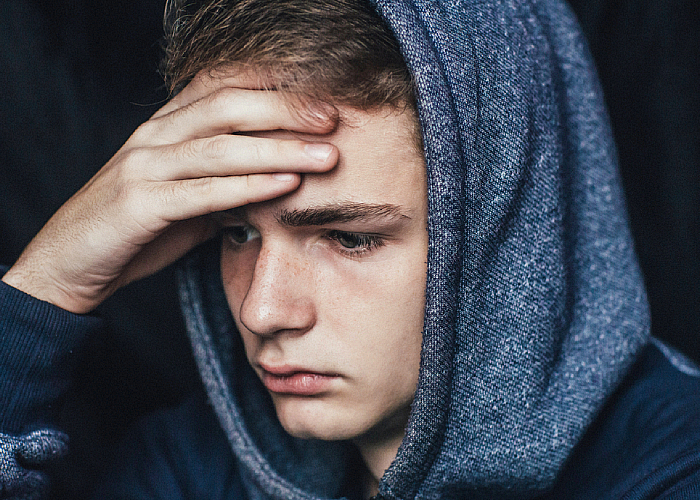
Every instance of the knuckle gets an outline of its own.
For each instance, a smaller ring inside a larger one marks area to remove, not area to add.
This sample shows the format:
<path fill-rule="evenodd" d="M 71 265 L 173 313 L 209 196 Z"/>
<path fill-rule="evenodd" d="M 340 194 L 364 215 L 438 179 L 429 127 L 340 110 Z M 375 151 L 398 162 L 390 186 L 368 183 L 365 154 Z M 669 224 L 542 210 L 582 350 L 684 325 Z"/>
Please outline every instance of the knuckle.
<path fill-rule="evenodd" d="M 136 204 L 137 200 L 148 199 L 153 184 L 148 182 L 138 180 L 131 178 L 129 178 L 122 181 L 119 186 L 119 193 L 122 198 Z"/>
<path fill-rule="evenodd" d="M 184 190 L 175 183 L 163 183 L 165 184 L 144 186 L 144 188 L 139 190 L 139 196 L 134 199 L 133 205 L 141 213 L 149 212 L 153 214 L 167 214 L 180 205 Z"/>
<path fill-rule="evenodd" d="M 204 140 L 201 145 L 202 155 L 205 159 L 212 160 L 221 160 L 227 158 L 229 142 L 225 136 L 218 136 Z"/>
<path fill-rule="evenodd" d="M 190 118 L 190 117 L 196 113 L 196 102 L 193 102 L 176 109 L 174 112 L 162 118 L 164 121 L 169 119 L 172 123 L 181 122 L 187 122 Z"/>
<path fill-rule="evenodd" d="M 192 181 L 192 188 L 197 191 L 200 195 L 209 196 L 213 193 L 213 178 L 209 177 L 202 177 Z"/>
<path fill-rule="evenodd" d="M 293 158 L 298 155 L 300 149 L 304 147 L 304 143 L 300 141 L 297 142 L 293 141 L 276 140 L 274 144 L 275 144 L 275 153 L 278 158 Z"/>
<path fill-rule="evenodd" d="M 121 211 L 129 212 L 138 211 L 143 204 L 142 200 L 147 199 L 143 192 L 143 187 L 138 183 L 131 181 L 117 184 L 112 191 L 111 197 L 115 200 L 117 207 L 121 207 Z"/>
<path fill-rule="evenodd" d="M 196 158 L 200 155 L 201 146 L 200 141 L 194 140 L 186 141 L 180 144 L 173 150 L 172 154 L 175 160 L 179 162 L 186 161 L 191 159 Z M 169 150 L 164 152 L 166 156 L 171 154 Z"/>
<path fill-rule="evenodd" d="M 203 178 L 192 179 L 185 181 L 167 183 L 161 191 L 161 202 L 167 205 L 173 205 L 180 204 L 189 199 L 205 199 L 210 196 L 213 190 L 212 182 L 212 178 L 208 177 L 201 177 Z"/>
<path fill-rule="evenodd" d="M 251 142 L 251 149 L 250 151 L 251 157 L 254 163 L 259 164 L 263 162 L 266 157 L 266 153 L 265 149 L 264 142 L 259 140 L 256 140 Z"/>
<path fill-rule="evenodd" d="M 240 103 L 240 90 L 236 88 L 228 87 L 224 87 L 214 92 L 210 95 L 213 104 L 219 107 L 225 107 L 234 106 Z"/>
<path fill-rule="evenodd" d="M 202 107 L 213 112 L 215 112 L 226 106 L 229 98 L 227 93 L 223 88 L 210 94 L 201 99 L 200 103 Z"/>
<path fill-rule="evenodd" d="M 223 88 L 216 91 L 204 98 L 204 104 L 209 113 L 215 114 L 219 116 L 223 114 L 232 118 L 236 116 L 234 111 L 241 105 L 241 98 L 240 89 L 232 88 Z M 238 124 L 234 122 L 232 124 L 234 127 Z"/>
<path fill-rule="evenodd" d="M 158 134 L 161 129 L 161 124 L 162 118 L 153 118 L 141 124 L 135 131 L 132 136 L 134 138 L 140 141 L 149 139 Z"/>
<path fill-rule="evenodd" d="M 202 214 L 212 212 L 218 210 L 214 194 L 214 179 L 209 177 L 192 180 L 187 188 L 186 194 L 189 198 L 198 200 L 197 203 L 199 206 L 198 212 Z"/>
<path fill-rule="evenodd" d="M 172 183 L 167 183 L 161 191 L 161 202 L 166 205 L 172 205 L 179 202 L 182 198 L 187 196 L 187 191 L 186 183 L 180 182 L 170 182 Z"/>
<path fill-rule="evenodd" d="M 170 134 L 174 131 L 180 130 L 184 124 L 188 123 L 192 114 L 194 113 L 193 104 L 188 104 L 162 115 L 155 116 L 140 125 L 132 135 L 132 139 L 142 144 L 166 144 L 171 142 Z"/>
<path fill-rule="evenodd" d="M 144 166 L 149 164 L 150 158 L 149 152 L 144 148 L 133 148 L 123 153 L 118 171 L 118 177 L 120 180 L 125 182 L 137 176 L 144 171 Z"/>

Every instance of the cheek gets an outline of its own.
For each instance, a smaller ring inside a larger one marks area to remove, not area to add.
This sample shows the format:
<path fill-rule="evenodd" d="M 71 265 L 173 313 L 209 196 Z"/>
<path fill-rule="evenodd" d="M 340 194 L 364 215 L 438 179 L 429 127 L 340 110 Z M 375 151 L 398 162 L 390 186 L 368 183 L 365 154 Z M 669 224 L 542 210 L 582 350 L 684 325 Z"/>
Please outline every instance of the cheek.
<path fill-rule="evenodd" d="M 414 255 L 395 255 L 380 262 L 363 264 L 351 263 L 346 269 L 340 270 L 336 267 L 328 272 L 319 283 L 319 297 L 323 297 L 323 302 L 318 303 L 320 323 L 326 324 L 325 334 L 337 340 L 338 356 L 349 359 L 351 366 L 365 367 L 374 363 L 380 366 L 402 367 L 418 365 L 421 348 L 425 301 L 425 272 L 424 257 L 419 248 Z"/>

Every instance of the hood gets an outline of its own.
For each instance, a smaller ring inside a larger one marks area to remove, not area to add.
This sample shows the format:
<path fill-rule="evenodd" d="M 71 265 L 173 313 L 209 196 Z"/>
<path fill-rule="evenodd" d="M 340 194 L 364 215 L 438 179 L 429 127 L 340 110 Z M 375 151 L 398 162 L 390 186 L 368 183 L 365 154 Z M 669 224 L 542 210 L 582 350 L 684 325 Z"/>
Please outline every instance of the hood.
<path fill-rule="evenodd" d="M 628 369 L 649 335 L 648 308 L 628 226 L 612 137 L 596 76 L 583 38 L 568 8 L 557 0 L 376 0 L 375 6 L 394 32 L 415 80 L 428 170 L 429 240 L 426 303 L 420 376 L 405 439 L 380 485 L 380 495 L 390 499 L 529 498 L 549 487 L 589 424 Z M 181 299 L 194 351 L 207 392 L 238 460 L 252 499 L 295 499 L 332 498 L 341 491 L 354 455 L 349 445 L 292 439 L 281 429 L 266 391 L 248 365 L 221 289 L 216 248 L 211 244 L 190 255 L 181 266 Z"/>

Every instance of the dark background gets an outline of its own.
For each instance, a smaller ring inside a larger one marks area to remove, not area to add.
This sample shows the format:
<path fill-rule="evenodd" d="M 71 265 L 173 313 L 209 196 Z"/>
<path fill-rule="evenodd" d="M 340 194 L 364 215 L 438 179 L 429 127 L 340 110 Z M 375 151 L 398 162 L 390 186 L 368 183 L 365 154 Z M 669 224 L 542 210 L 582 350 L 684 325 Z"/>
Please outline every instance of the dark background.
<path fill-rule="evenodd" d="M 134 129 L 158 109 L 167 96 L 158 72 L 163 0 L 0 0 L 0 263 L 11 264 L 52 213 L 112 156 Z M 652 308 L 653 333 L 700 362 L 700 94 L 700 11 L 695 0 L 570 0 L 589 39 L 605 92 L 615 133 L 632 226 Z M 199 384 L 175 298 L 174 271 L 168 270 L 121 290 L 99 309 L 110 329 L 87 347 L 78 381 L 63 416 L 66 429 L 73 432 L 73 457 L 63 467 L 58 497 L 79 498 L 88 490 L 108 459 L 108 451 L 126 426 L 144 412 L 173 403 Z"/>

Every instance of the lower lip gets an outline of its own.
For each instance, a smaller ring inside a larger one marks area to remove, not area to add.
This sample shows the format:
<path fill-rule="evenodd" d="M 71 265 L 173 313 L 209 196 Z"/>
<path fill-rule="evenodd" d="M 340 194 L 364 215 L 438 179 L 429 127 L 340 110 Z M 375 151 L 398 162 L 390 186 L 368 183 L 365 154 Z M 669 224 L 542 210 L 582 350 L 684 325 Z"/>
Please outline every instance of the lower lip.
<path fill-rule="evenodd" d="M 263 372 L 262 381 L 266 388 L 273 393 L 294 395 L 307 396 L 319 395 L 327 390 L 332 382 L 337 377 L 313 373 L 297 372 L 290 375 L 275 375 L 268 372 Z"/>

